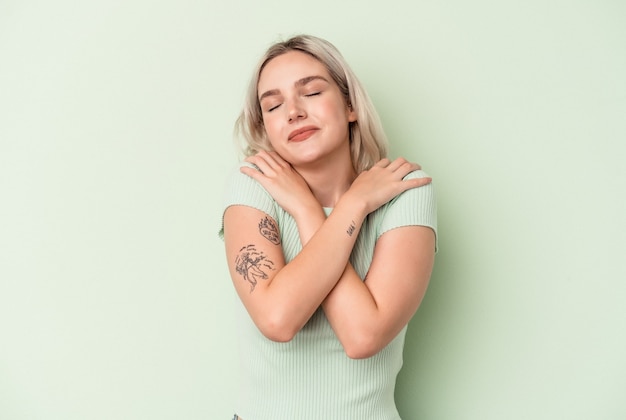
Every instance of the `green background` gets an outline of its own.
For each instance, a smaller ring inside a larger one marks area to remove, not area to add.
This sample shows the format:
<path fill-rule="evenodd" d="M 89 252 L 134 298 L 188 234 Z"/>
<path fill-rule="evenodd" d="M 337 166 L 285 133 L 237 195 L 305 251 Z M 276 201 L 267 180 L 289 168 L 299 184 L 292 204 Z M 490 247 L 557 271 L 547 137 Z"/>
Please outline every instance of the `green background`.
<path fill-rule="evenodd" d="M 280 37 L 305 32 L 328 38 L 340 48 L 371 94 L 391 140 L 393 153 L 418 162 L 435 178 L 439 204 L 440 250 L 429 291 L 408 332 L 404 369 L 398 379 L 397 402 L 404 419 L 453 420 L 538 419 L 626 419 L 626 197 L 626 3 L 617 0 L 435 1 L 263 1 L 5 1 L 0 2 L 0 416 L 3 420 L 166 419 L 231 419 L 237 388 L 235 298 L 217 232 L 221 218 L 220 197 L 226 174 L 237 161 L 231 134 L 252 66 L 265 48 Z"/>

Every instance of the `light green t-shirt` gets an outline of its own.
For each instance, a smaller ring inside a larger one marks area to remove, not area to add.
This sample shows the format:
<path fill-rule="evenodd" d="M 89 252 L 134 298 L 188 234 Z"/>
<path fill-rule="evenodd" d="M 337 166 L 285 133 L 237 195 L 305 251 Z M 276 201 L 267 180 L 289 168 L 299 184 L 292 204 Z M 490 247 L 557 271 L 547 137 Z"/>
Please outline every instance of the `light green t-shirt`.
<path fill-rule="evenodd" d="M 355 360 L 348 358 L 322 310 L 318 309 L 301 331 L 288 343 L 273 342 L 261 334 L 241 303 L 238 329 L 240 358 L 241 383 L 238 387 L 239 402 L 235 412 L 246 420 L 400 420 L 394 399 L 396 377 L 402 365 L 402 356 L 406 327 L 382 350 L 371 358 Z M 436 232 L 436 204 L 433 186 L 429 184 L 403 193 L 368 216 L 363 224 L 350 258 L 351 263 L 361 278 L 365 278 L 371 262 L 376 241 L 386 231 L 403 226 L 415 225 L 428 226 Z M 261 210 L 274 219 L 279 227 L 286 263 L 290 261 L 302 250 L 296 223 L 290 215 L 282 209 L 264 188 L 253 179 L 239 172 L 237 167 L 226 185 L 224 197 L 224 210 L 231 205 L 245 205 Z M 426 177 L 423 171 L 415 171 L 406 177 Z M 223 239 L 223 223 L 219 235 Z"/>

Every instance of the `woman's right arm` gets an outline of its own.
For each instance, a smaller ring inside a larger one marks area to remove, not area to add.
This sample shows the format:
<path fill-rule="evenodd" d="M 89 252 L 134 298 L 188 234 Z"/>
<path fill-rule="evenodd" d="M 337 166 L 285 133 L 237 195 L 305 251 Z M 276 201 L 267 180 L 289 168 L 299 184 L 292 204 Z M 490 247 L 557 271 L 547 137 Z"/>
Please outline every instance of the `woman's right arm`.
<path fill-rule="evenodd" d="M 230 206 L 224 213 L 224 236 L 228 266 L 237 293 L 257 327 L 269 339 L 282 342 L 291 340 L 310 318 L 340 278 L 346 266 L 358 232 L 367 211 L 355 201 L 347 202 L 336 208 L 327 219 L 320 205 L 316 211 L 307 211 L 308 217 L 318 217 L 321 226 L 292 261 L 285 263 L 276 221 L 263 212 L 251 207 L 239 205 Z"/>

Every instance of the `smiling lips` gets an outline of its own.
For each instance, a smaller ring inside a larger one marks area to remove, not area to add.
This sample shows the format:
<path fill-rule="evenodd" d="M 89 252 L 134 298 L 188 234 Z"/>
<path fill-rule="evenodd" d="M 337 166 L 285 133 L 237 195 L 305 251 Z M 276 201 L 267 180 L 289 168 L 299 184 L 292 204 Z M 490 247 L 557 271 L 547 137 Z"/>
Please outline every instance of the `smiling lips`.
<path fill-rule="evenodd" d="M 302 141 L 307 139 L 315 133 L 319 128 L 312 126 L 308 126 L 292 131 L 288 137 L 288 141 L 293 142 L 297 142 Z"/>

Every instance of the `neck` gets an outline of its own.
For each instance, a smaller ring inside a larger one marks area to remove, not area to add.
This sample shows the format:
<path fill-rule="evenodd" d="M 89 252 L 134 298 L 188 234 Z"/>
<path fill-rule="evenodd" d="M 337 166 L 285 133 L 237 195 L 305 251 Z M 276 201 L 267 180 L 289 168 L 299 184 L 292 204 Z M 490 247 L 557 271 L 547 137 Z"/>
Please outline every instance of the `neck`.
<path fill-rule="evenodd" d="M 317 166 L 307 166 L 295 168 L 304 179 L 320 204 L 324 207 L 334 208 L 336 204 L 341 196 L 348 190 L 357 175 L 349 158 L 348 161 L 338 162 L 334 164 L 321 167 Z"/>

